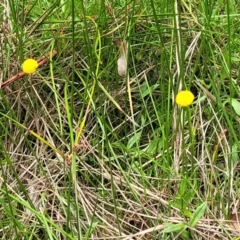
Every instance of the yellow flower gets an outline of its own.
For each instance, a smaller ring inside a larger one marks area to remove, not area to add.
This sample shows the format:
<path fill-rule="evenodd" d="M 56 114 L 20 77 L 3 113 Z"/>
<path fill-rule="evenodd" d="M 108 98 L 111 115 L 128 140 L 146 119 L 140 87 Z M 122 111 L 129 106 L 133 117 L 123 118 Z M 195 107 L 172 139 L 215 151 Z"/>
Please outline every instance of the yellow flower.
<path fill-rule="evenodd" d="M 28 74 L 32 74 L 33 73 L 37 70 L 38 66 L 38 62 L 36 60 L 32 59 L 27 59 L 23 62 L 22 67 L 22 69 L 24 73 Z"/>
<path fill-rule="evenodd" d="M 194 96 L 192 92 L 188 90 L 182 90 L 184 91 L 180 91 L 176 96 L 176 99 L 175 100 L 177 104 L 183 107 L 186 107 L 192 104 L 194 99 Z"/>

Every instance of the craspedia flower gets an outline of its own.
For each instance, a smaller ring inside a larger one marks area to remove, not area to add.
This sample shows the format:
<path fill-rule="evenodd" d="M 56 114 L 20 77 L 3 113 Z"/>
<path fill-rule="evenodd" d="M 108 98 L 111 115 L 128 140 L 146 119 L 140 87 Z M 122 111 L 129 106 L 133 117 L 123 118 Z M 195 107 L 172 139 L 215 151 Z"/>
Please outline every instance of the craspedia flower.
<path fill-rule="evenodd" d="M 37 70 L 38 66 L 38 62 L 36 60 L 32 59 L 27 59 L 23 62 L 22 67 L 22 69 L 24 73 L 28 74 L 32 74 L 33 73 Z"/>
<path fill-rule="evenodd" d="M 192 92 L 188 90 L 184 90 L 180 91 L 176 96 L 176 99 L 175 100 L 178 105 L 184 107 L 186 107 L 192 104 L 194 99 L 194 96 Z"/>

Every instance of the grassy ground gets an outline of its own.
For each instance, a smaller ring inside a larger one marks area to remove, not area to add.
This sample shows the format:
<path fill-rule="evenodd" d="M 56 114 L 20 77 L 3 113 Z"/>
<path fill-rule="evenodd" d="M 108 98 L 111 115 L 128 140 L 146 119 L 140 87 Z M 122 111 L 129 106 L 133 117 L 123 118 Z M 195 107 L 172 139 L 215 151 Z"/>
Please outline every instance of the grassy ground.
<path fill-rule="evenodd" d="M 159 1 L 155 0 L 111 1 L 91 0 L 87 1 L 37 0 L 27 1 L 5 0 L 0 5 L 1 70 L 1 82 L 5 81 L 21 71 L 21 63 L 28 57 L 37 59 L 55 50 L 59 52 L 32 75 L 27 75 L 1 90 L 0 115 L 1 120 L 0 141 L 0 239 L 185 239 L 238 239 L 240 228 L 238 223 L 239 209 L 239 153 L 240 149 L 239 128 L 240 117 L 239 60 L 240 39 L 239 18 L 240 4 L 233 1 Z M 182 89 L 192 90 L 196 99 L 190 107 L 182 108 L 175 105 L 175 96 Z M 124 77 L 119 76 L 117 62 L 122 53 L 127 58 L 127 72 Z"/>

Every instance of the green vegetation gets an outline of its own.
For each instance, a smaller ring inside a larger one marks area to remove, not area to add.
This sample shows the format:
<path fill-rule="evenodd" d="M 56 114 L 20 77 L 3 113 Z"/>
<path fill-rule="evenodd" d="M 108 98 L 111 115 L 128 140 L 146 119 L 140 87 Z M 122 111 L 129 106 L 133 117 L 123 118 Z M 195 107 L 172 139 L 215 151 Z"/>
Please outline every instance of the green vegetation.
<path fill-rule="evenodd" d="M 23 61 L 28 58 L 38 59 L 48 55 L 50 60 L 42 64 L 34 74 L 27 75 L 1 90 L 0 115 L 0 172 L 0 239 L 84 239 L 187 239 L 236 239 L 240 234 L 240 224 L 231 222 L 239 217 L 239 193 L 240 109 L 239 69 L 240 29 L 240 4 L 235 1 L 163 1 L 151 0 L 115 1 L 91 0 L 87 1 L 41 0 L 24 1 L 6 0 L 0 4 L 1 78 L 3 83 L 20 72 Z M 193 104 L 187 107 L 176 106 L 175 96 L 182 89 L 191 91 L 195 97 Z M 118 73 L 120 54 L 123 58 L 123 69 L 128 71 L 121 77 Z M 56 56 L 52 56 L 53 49 L 57 51 Z"/>

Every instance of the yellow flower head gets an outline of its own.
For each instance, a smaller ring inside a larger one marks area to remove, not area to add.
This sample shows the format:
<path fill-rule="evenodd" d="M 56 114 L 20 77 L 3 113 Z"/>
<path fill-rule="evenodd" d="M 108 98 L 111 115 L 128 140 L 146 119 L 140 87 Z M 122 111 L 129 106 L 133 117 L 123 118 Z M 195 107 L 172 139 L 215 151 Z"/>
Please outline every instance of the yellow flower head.
<path fill-rule="evenodd" d="M 32 59 L 27 59 L 23 62 L 22 67 L 22 69 L 24 73 L 28 74 L 32 74 L 33 73 L 37 70 L 38 66 L 38 62 L 36 60 Z"/>
<path fill-rule="evenodd" d="M 194 99 L 194 96 L 192 92 L 188 90 L 182 90 L 184 91 L 180 91 L 176 96 L 176 99 L 175 100 L 178 105 L 184 107 L 186 107 L 192 104 Z"/>

